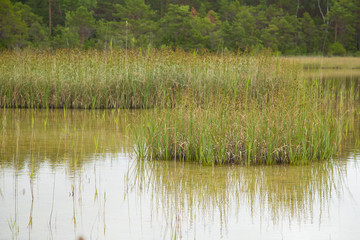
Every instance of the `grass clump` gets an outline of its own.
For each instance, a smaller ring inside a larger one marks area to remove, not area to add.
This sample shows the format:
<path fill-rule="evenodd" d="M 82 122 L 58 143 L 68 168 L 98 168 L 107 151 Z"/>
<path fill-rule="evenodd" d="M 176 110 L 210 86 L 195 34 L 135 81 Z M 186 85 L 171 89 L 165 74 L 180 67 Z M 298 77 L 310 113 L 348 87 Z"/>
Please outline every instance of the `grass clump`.
<path fill-rule="evenodd" d="M 256 56 L 245 58 L 233 58 L 231 64 L 226 60 L 214 64 L 218 71 L 212 71 L 211 67 L 204 69 L 203 84 L 214 84 L 210 87 L 206 88 L 195 86 L 183 92 L 178 103 L 171 109 L 156 109 L 147 116 L 147 120 L 137 132 L 137 139 L 142 140 L 138 147 L 142 154 L 139 158 L 189 161 L 193 161 L 206 165 L 217 165 L 233 163 L 249 165 L 256 164 L 306 164 L 312 161 L 328 159 L 338 152 L 342 140 L 346 134 L 347 122 L 350 112 L 358 98 L 353 94 L 346 94 L 344 89 L 334 90 L 330 82 L 324 83 L 316 79 L 310 80 L 302 78 L 298 66 L 277 58 L 262 56 Z M 246 68 L 252 70 L 244 75 L 240 67 L 244 61 L 251 62 Z"/>
<path fill-rule="evenodd" d="M 168 51 L 149 51 L 145 53 L 140 51 L 104 51 L 90 50 L 86 51 L 74 50 L 41 51 L 37 50 L 21 50 L 17 51 L 4 51 L 0 53 L 0 107 L 13 108 L 70 108 L 91 109 L 116 108 L 129 109 L 140 108 L 144 109 L 156 106 L 171 106 L 175 98 L 175 93 L 180 91 L 182 86 L 190 79 L 187 72 L 182 72 L 181 64 L 190 64 L 183 62 L 185 53 L 179 51 L 176 55 Z M 172 64 L 175 60 L 179 64 Z"/>
<path fill-rule="evenodd" d="M 355 102 L 360 98 L 352 86 L 350 95 L 342 88 L 335 90 L 332 82 L 325 83 L 315 79 L 311 81 L 304 77 L 301 63 L 284 58 L 274 57 L 266 53 L 255 56 L 230 53 L 223 55 L 204 53 L 200 54 L 165 50 L 150 50 L 146 52 L 139 50 L 100 51 L 58 50 L 53 52 L 29 50 L 1 52 L 0 66 L 0 107 L 50 108 L 78 108 L 89 109 L 100 108 L 153 109 L 147 111 L 140 127 L 135 128 L 135 152 L 140 159 L 156 159 L 193 161 L 208 165 L 232 163 L 251 164 L 270 164 L 279 163 L 304 164 L 310 161 L 330 158 L 338 151 L 342 139 L 346 133 L 347 118 Z"/>

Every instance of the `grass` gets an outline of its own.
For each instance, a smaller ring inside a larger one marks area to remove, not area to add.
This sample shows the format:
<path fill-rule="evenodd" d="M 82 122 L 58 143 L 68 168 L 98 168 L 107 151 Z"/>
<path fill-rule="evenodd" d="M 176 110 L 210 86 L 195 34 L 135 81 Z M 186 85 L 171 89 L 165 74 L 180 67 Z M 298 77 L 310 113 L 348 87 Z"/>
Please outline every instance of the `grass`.
<path fill-rule="evenodd" d="M 307 164 L 313 161 L 319 161 L 332 158 L 338 151 L 347 131 L 347 126 L 350 115 L 356 111 L 356 103 L 359 99 L 358 88 L 352 84 L 349 89 L 335 81 L 323 81 L 316 79 L 311 80 L 304 78 L 298 64 L 293 64 L 285 59 L 274 58 L 265 56 L 255 56 L 253 57 L 233 58 L 231 63 L 227 62 L 232 57 L 227 57 L 221 62 L 216 62 L 217 71 L 212 71 L 211 67 L 201 69 L 206 72 L 202 75 L 203 85 L 191 87 L 179 97 L 179 103 L 170 109 L 157 108 L 147 116 L 142 128 L 137 130 L 136 151 L 138 158 L 151 160 L 156 159 L 169 160 L 192 161 L 207 165 L 238 164 L 250 165 L 259 164 Z"/>
<path fill-rule="evenodd" d="M 260 106 L 256 103 L 249 103 L 242 109 L 237 109 L 237 105 L 231 106 L 214 102 L 211 107 L 188 109 L 181 107 L 171 110 L 160 110 L 147 118 L 150 119 L 138 133 L 138 142 L 144 148 L 137 157 L 144 158 L 144 154 L 148 153 L 145 158 L 156 159 L 195 161 L 207 165 L 230 163 L 253 164 L 271 164 L 278 163 L 305 164 L 313 160 L 321 160 L 331 158 L 337 151 L 343 136 L 346 122 L 345 117 L 335 111 L 343 110 L 322 109 L 325 103 L 316 103 L 311 100 L 305 99 L 306 94 L 298 99 L 294 96 L 292 100 L 288 98 Z"/>
<path fill-rule="evenodd" d="M 266 53 L 257 56 L 229 54 L 224 55 L 212 54 L 192 54 L 180 51 L 175 52 L 166 50 L 135 51 L 57 50 L 53 52 L 31 50 L 1 52 L 0 64 L 0 107 L 5 108 L 14 107 L 37 108 L 63 108 L 65 117 L 69 108 L 153 109 L 141 115 L 140 127 L 134 127 L 135 142 L 134 149 L 138 158 L 192 161 L 207 165 L 234 163 L 245 164 L 273 164 L 278 163 L 305 164 L 311 161 L 331 158 L 337 152 L 346 133 L 347 119 L 359 98 L 354 85 L 350 92 L 334 83 L 304 77 L 302 58 L 294 59 L 274 57 Z M 318 61 L 307 58 L 309 64 Z"/>
<path fill-rule="evenodd" d="M 346 70 L 360 70 L 360 58 L 358 57 L 289 57 L 288 59 L 296 62 L 301 64 L 305 69 L 334 69 L 341 70 L 339 69 Z"/>
<path fill-rule="evenodd" d="M 191 57 L 190 63 L 188 54 L 181 52 L 175 54 L 170 51 L 149 51 L 145 53 L 140 51 L 116 51 L 108 52 L 92 50 L 87 51 L 69 50 L 59 50 L 51 52 L 33 50 L 7 51 L 1 53 L 0 64 L 0 107 L 5 108 L 17 107 L 26 108 L 80 108 L 84 109 L 105 108 L 150 108 L 156 106 L 171 106 L 174 102 L 176 93 L 180 92 L 195 77 L 199 77 L 202 72 L 191 68 L 193 61 L 201 62 L 201 57 Z"/>

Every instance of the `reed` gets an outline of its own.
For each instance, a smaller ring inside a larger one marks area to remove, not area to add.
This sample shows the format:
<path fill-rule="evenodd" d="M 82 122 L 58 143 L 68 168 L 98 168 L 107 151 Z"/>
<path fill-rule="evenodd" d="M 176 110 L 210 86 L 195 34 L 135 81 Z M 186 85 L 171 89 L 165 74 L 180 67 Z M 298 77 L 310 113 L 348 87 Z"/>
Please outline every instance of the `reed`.
<path fill-rule="evenodd" d="M 229 70 L 213 86 L 205 89 L 214 89 L 205 93 L 194 87 L 180 97 L 180 103 L 171 109 L 157 108 L 146 117 L 147 121 L 141 128 L 137 129 L 137 139 L 141 140 L 142 152 L 138 157 L 142 159 L 161 159 L 170 160 L 193 161 L 206 165 L 218 165 L 231 163 L 248 165 L 259 164 L 307 164 L 313 161 L 323 160 L 332 158 L 338 151 L 347 131 L 347 125 L 352 113 L 356 111 L 356 103 L 360 99 L 353 87 L 347 89 L 342 85 L 336 87 L 337 81 L 321 81 L 317 79 L 310 80 L 304 77 L 298 69 L 299 65 L 281 59 L 261 56 L 249 58 L 251 65 L 246 67 L 253 70 L 247 74 L 240 74 L 238 67 L 246 58 L 237 59 L 233 65 L 223 65 L 218 67 Z"/>
<path fill-rule="evenodd" d="M 160 51 L 150 50 L 146 52 L 138 51 L 103 51 L 91 50 L 87 51 L 71 50 L 42 51 L 34 50 L 23 50 L 19 51 L 4 51 L 0 53 L 0 106 L 9 108 L 13 107 L 30 108 L 81 108 L 85 109 L 96 108 L 151 108 L 155 106 L 171 106 L 180 92 L 184 89 L 201 84 L 210 77 L 215 81 L 224 73 L 220 72 L 207 72 L 207 70 L 216 71 L 216 63 L 224 60 L 216 55 L 209 55 L 204 57 L 196 56 L 180 51 L 175 53 L 167 50 Z M 229 64 L 236 59 L 235 55 L 226 60 Z M 201 87 L 209 87 L 210 82 Z"/>
<path fill-rule="evenodd" d="M 336 87 L 334 82 L 325 82 L 316 79 L 310 80 L 303 75 L 303 65 L 287 58 L 273 57 L 269 52 L 258 55 L 239 55 L 232 53 L 221 55 L 208 53 L 192 54 L 181 51 L 151 50 L 145 52 L 138 50 L 87 51 L 73 50 L 39 51 L 35 50 L 7 51 L 1 53 L 0 66 L 0 107 L 5 108 L 17 107 L 34 108 L 64 108 L 64 119 L 69 108 L 153 109 L 146 111 L 139 127 L 134 128 L 135 152 L 140 159 L 157 159 L 193 161 L 208 165 L 231 163 L 252 164 L 269 164 L 280 163 L 303 164 L 316 160 L 331 158 L 339 149 L 341 141 L 345 135 L 349 110 L 354 109 L 354 103 L 358 101 L 359 96 L 354 87 L 350 95 L 346 89 Z"/>
<path fill-rule="evenodd" d="M 360 68 L 360 58 L 358 57 L 323 57 L 319 56 L 317 57 L 288 57 L 289 61 L 294 61 L 301 64 L 305 69 L 334 69 L 341 70 L 339 69 L 346 70 L 359 70 Z"/>

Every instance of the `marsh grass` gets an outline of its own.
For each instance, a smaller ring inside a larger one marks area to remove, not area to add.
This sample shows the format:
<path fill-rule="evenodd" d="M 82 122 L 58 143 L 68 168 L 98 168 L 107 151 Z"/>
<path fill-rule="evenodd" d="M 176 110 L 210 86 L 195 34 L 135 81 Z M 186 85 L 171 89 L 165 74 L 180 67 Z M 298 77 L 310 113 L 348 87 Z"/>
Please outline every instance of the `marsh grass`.
<path fill-rule="evenodd" d="M 356 103 L 359 99 L 358 89 L 353 85 L 348 87 L 335 81 L 326 81 L 304 78 L 298 64 L 293 64 L 285 59 L 274 58 L 266 56 L 234 58 L 232 63 L 226 62 L 229 58 L 216 64 L 217 72 L 209 68 L 203 70 L 207 74 L 202 88 L 192 87 L 180 96 L 180 103 L 169 109 L 157 108 L 146 117 L 147 121 L 137 132 L 137 142 L 141 141 L 142 154 L 137 156 L 142 159 L 158 159 L 188 161 L 193 161 L 206 165 L 218 165 L 231 163 L 248 165 L 285 163 L 292 164 L 307 164 L 313 161 L 320 161 L 331 158 L 338 152 L 342 140 L 346 137 L 349 118 L 356 110 Z M 211 82 L 209 75 L 214 72 L 223 74 L 215 82 Z M 242 65 L 249 71 L 245 75 Z M 203 87 L 211 83 L 215 85 Z"/>
<path fill-rule="evenodd" d="M 150 50 L 146 52 L 136 51 L 101 51 L 91 50 L 87 51 L 69 50 L 59 50 L 52 52 L 32 50 L 24 50 L 22 51 L 5 51 L 0 53 L 0 106 L 8 108 L 12 107 L 31 108 L 81 108 L 85 109 L 104 108 L 151 108 L 155 106 L 172 106 L 178 94 L 186 87 L 192 85 L 194 79 L 202 79 L 204 70 L 195 68 L 195 66 L 204 66 L 208 63 L 215 64 L 210 58 L 219 58 L 215 55 L 203 58 L 197 56 L 189 55 L 183 52 L 160 51 Z M 204 81 L 194 81 L 198 84 Z"/>
<path fill-rule="evenodd" d="M 180 51 L 152 50 L 145 52 L 139 50 L 101 51 L 57 50 L 53 52 L 30 50 L 1 52 L 0 64 L 0 107 L 5 108 L 15 107 L 34 108 L 63 108 L 65 119 L 69 108 L 152 109 L 141 115 L 140 126 L 134 128 L 135 153 L 139 159 L 157 159 L 193 161 L 208 165 L 231 163 L 252 164 L 269 164 L 280 163 L 305 164 L 311 161 L 330 158 L 338 151 L 341 141 L 346 134 L 348 116 L 359 96 L 354 86 L 350 92 L 332 82 L 325 82 L 315 78 L 310 81 L 303 74 L 303 65 L 287 58 L 273 57 L 268 52 L 254 56 L 229 53 L 225 55 L 207 53 L 203 54 L 193 54 Z"/>
<path fill-rule="evenodd" d="M 217 93 L 230 91 L 232 95 L 239 99 L 242 87 L 251 90 L 248 85 L 239 84 L 235 79 L 251 77 L 251 85 L 256 83 L 258 92 L 251 92 L 251 95 L 258 95 L 267 88 L 277 87 L 276 81 L 269 82 L 264 71 L 259 70 L 267 67 L 270 63 L 270 53 L 255 57 L 230 53 L 226 55 L 209 54 L 192 54 L 180 51 L 158 50 L 150 50 L 148 51 L 134 50 L 104 51 L 90 50 L 86 51 L 72 50 L 40 51 L 36 50 L 4 51 L 0 53 L 0 106 L 8 108 L 16 107 L 27 108 L 81 108 L 85 109 L 102 108 L 139 108 L 144 109 L 156 107 L 173 107 L 185 95 L 192 94 L 198 96 L 198 101 L 203 102 L 207 97 Z M 282 69 L 278 69 L 277 74 L 281 74 Z M 295 72 L 300 69 L 290 69 Z M 277 64 L 282 60 L 276 59 Z"/>
<path fill-rule="evenodd" d="M 346 70 L 360 70 L 360 58 L 358 57 L 290 57 L 286 59 L 299 63 L 303 66 L 304 69 L 324 69 L 341 70 L 339 69 Z"/>

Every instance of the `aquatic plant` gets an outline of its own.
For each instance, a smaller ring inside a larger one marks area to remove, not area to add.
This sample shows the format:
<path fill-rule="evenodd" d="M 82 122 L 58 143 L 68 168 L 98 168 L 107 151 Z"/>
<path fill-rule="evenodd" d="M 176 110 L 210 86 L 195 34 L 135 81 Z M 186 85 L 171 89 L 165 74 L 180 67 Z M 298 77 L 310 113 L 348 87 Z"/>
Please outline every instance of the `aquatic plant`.
<path fill-rule="evenodd" d="M 0 107 L 55 108 L 63 108 L 65 120 L 70 108 L 83 108 L 152 109 L 141 115 L 146 119 L 140 119 L 140 127 L 135 127 L 133 132 L 135 144 L 134 151 L 139 159 L 157 159 L 193 161 L 208 165 L 230 163 L 253 164 L 266 164 L 281 163 L 304 164 L 310 161 L 330 158 L 338 151 L 341 141 L 346 134 L 347 118 L 359 96 L 354 86 L 350 91 L 336 86 L 334 82 L 325 82 L 319 79 L 309 80 L 303 73 L 303 64 L 288 58 L 274 57 L 269 53 L 263 53 L 255 56 L 251 55 L 201 53 L 193 54 L 181 51 L 151 50 L 144 52 L 140 50 L 85 51 L 75 50 L 37 51 L 33 50 L 1 52 L 0 68 Z M 105 111 L 102 117 L 105 122 Z"/>
<path fill-rule="evenodd" d="M 227 69 L 228 71 L 206 94 L 193 88 L 179 98 L 179 103 L 171 109 L 157 108 L 146 116 L 147 123 L 138 129 L 137 135 L 147 152 L 146 156 L 138 155 L 140 159 L 155 159 L 193 161 L 206 165 L 234 163 L 247 165 L 254 164 L 273 164 L 277 163 L 306 164 L 312 161 L 330 159 L 338 152 L 341 142 L 346 135 L 347 123 L 351 114 L 356 108 L 354 107 L 359 98 L 353 87 L 347 90 L 342 86 L 335 86 L 333 81 L 325 82 L 316 79 L 310 80 L 303 77 L 296 64 L 294 65 L 281 59 L 261 56 L 247 58 L 251 63 L 247 68 L 256 69 L 247 74 L 242 74 L 236 66 L 240 65 L 244 59 L 239 58 L 232 66 L 217 64 L 219 69 Z"/>

